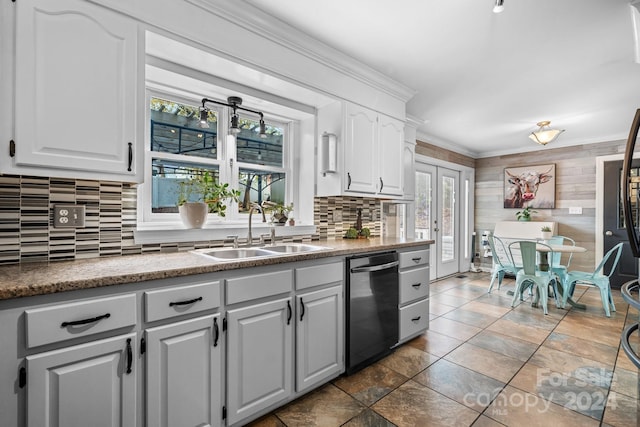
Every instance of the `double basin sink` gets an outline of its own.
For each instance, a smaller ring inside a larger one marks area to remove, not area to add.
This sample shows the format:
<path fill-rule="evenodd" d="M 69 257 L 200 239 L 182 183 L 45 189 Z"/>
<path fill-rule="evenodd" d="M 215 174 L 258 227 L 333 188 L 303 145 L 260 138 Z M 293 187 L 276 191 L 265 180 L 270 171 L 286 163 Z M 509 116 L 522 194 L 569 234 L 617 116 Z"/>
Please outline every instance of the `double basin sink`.
<path fill-rule="evenodd" d="M 200 249 L 193 252 L 218 261 L 241 260 L 263 257 L 270 257 L 317 251 L 327 250 L 332 249 L 327 247 L 313 245 L 292 243 L 273 245 L 258 247 L 236 248 Z"/>

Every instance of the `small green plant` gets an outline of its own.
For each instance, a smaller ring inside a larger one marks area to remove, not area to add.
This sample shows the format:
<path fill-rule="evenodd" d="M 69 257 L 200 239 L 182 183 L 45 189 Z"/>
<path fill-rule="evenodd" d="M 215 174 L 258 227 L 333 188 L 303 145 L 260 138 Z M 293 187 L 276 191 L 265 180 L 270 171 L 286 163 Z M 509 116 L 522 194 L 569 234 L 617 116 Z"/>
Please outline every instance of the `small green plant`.
<path fill-rule="evenodd" d="M 366 227 L 363 227 L 359 232 L 359 236 L 366 237 L 364 238 L 369 238 L 371 233 L 370 234 L 370 229 Z"/>
<path fill-rule="evenodd" d="M 537 213 L 537 211 L 533 210 L 529 207 L 528 206 L 521 211 L 516 212 L 516 219 L 520 221 L 530 221 L 531 219 L 531 214 L 533 213 Z"/>
<path fill-rule="evenodd" d="M 240 195 L 240 191 L 231 189 L 228 183 L 219 183 L 209 171 L 195 170 L 189 179 L 179 182 L 178 200 L 177 204 L 180 206 L 188 202 L 203 202 L 207 204 L 209 213 L 215 213 L 222 217 L 225 217 L 226 206 L 225 201 L 230 200 L 237 202 Z"/>
<path fill-rule="evenodd" d="M 542 232 L 550 232 L 552 231 L 550 227 L 548 226 L 542 226 L 541 229 Z"/>
<path fill-rule="evenodd" d="M 358 236 L 358 231 L 354 228 L 353 227 L 348 229 L 344 237 L 348 239 L 356 239 Z"/>

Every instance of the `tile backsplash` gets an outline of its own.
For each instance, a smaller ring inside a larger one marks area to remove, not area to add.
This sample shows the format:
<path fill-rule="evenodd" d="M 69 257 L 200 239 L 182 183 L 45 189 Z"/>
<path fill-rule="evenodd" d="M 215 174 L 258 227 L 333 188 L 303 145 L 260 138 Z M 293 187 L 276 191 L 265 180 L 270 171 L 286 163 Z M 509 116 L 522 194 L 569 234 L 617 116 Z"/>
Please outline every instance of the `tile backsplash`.
<path fill-rule="evenodd" d="M 221 246 L 223 242 L 215 241 L 150 244 L 135 244 L 133 235 L 136 225 L 136 184 L 103 181 L 8 175 L 0 175 L 0 264 L 12 264 L 41 261 L 52 261 L 128 255 L 157 252 L 176 252 L 211 246 Z M 380 203 L 375 198 L 343 197 L 314 198 L 314 221 L 318 231 L 312 236 L 294 236 L 293 241 L 341 238 L 345 231 L 356 222 L 357 209 L 362 209 L 363 227 L 370 227 L 372 236 L 380 236 Z M 85 206 L 85 228 L 52 228 L 53 216 L 52 209 L 55 204 L 76 204 Z"/>

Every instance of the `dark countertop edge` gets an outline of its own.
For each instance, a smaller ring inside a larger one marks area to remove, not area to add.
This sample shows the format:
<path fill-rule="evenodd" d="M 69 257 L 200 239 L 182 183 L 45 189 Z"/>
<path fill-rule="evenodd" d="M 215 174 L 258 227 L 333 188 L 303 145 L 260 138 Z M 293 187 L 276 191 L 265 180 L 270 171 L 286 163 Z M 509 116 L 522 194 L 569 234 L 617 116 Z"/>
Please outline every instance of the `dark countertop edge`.
<path fill-rule="evenodd" d="M 120 256 L 71 261 L 28 263 L 4 266 L 0 266 L 0 301 L 3 300 L 78 290 L 96 288 L 200 274 L 279 264 L 332 257 L 353 255 L 434 244 L 434 240 L 409 240 L 372 238 L 368 240 L 353 240 L 353 247 L 347 247 L 351 243 L 337 241 L 314 241 L 310 243 L 322 246 L 340 246 L 329 250 L 306 252 L 238 261 L 213 262 L 202 256 L 189 251 Z M 76 277 L 70 279 L 56 279 L 52 272 Z M 161 266 L 149 269 L 149 264 L 155 265 L 154 261 L 160 261 Z M 189 261 L 188 265 L 180 265 L 181 261 Z M 128 274 L 117 270 L 129 269 Z"/>

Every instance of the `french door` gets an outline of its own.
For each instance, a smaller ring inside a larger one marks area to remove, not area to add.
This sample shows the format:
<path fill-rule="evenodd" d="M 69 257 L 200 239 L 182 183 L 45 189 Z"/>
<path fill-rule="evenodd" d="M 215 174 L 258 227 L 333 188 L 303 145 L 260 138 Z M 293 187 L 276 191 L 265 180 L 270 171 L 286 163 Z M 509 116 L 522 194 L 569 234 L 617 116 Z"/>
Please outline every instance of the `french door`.
<path fill-rule="evenodd" d="M 459 272 L 460 260 L 460 217 L 456 198 L 459 193 L 460 172 L 445 168 L 416 162 L 415 222 L 415 238 L 433 239 L 435 242 L 431 247 L 430 273 L 431 279 L 441 278 Z"/>

